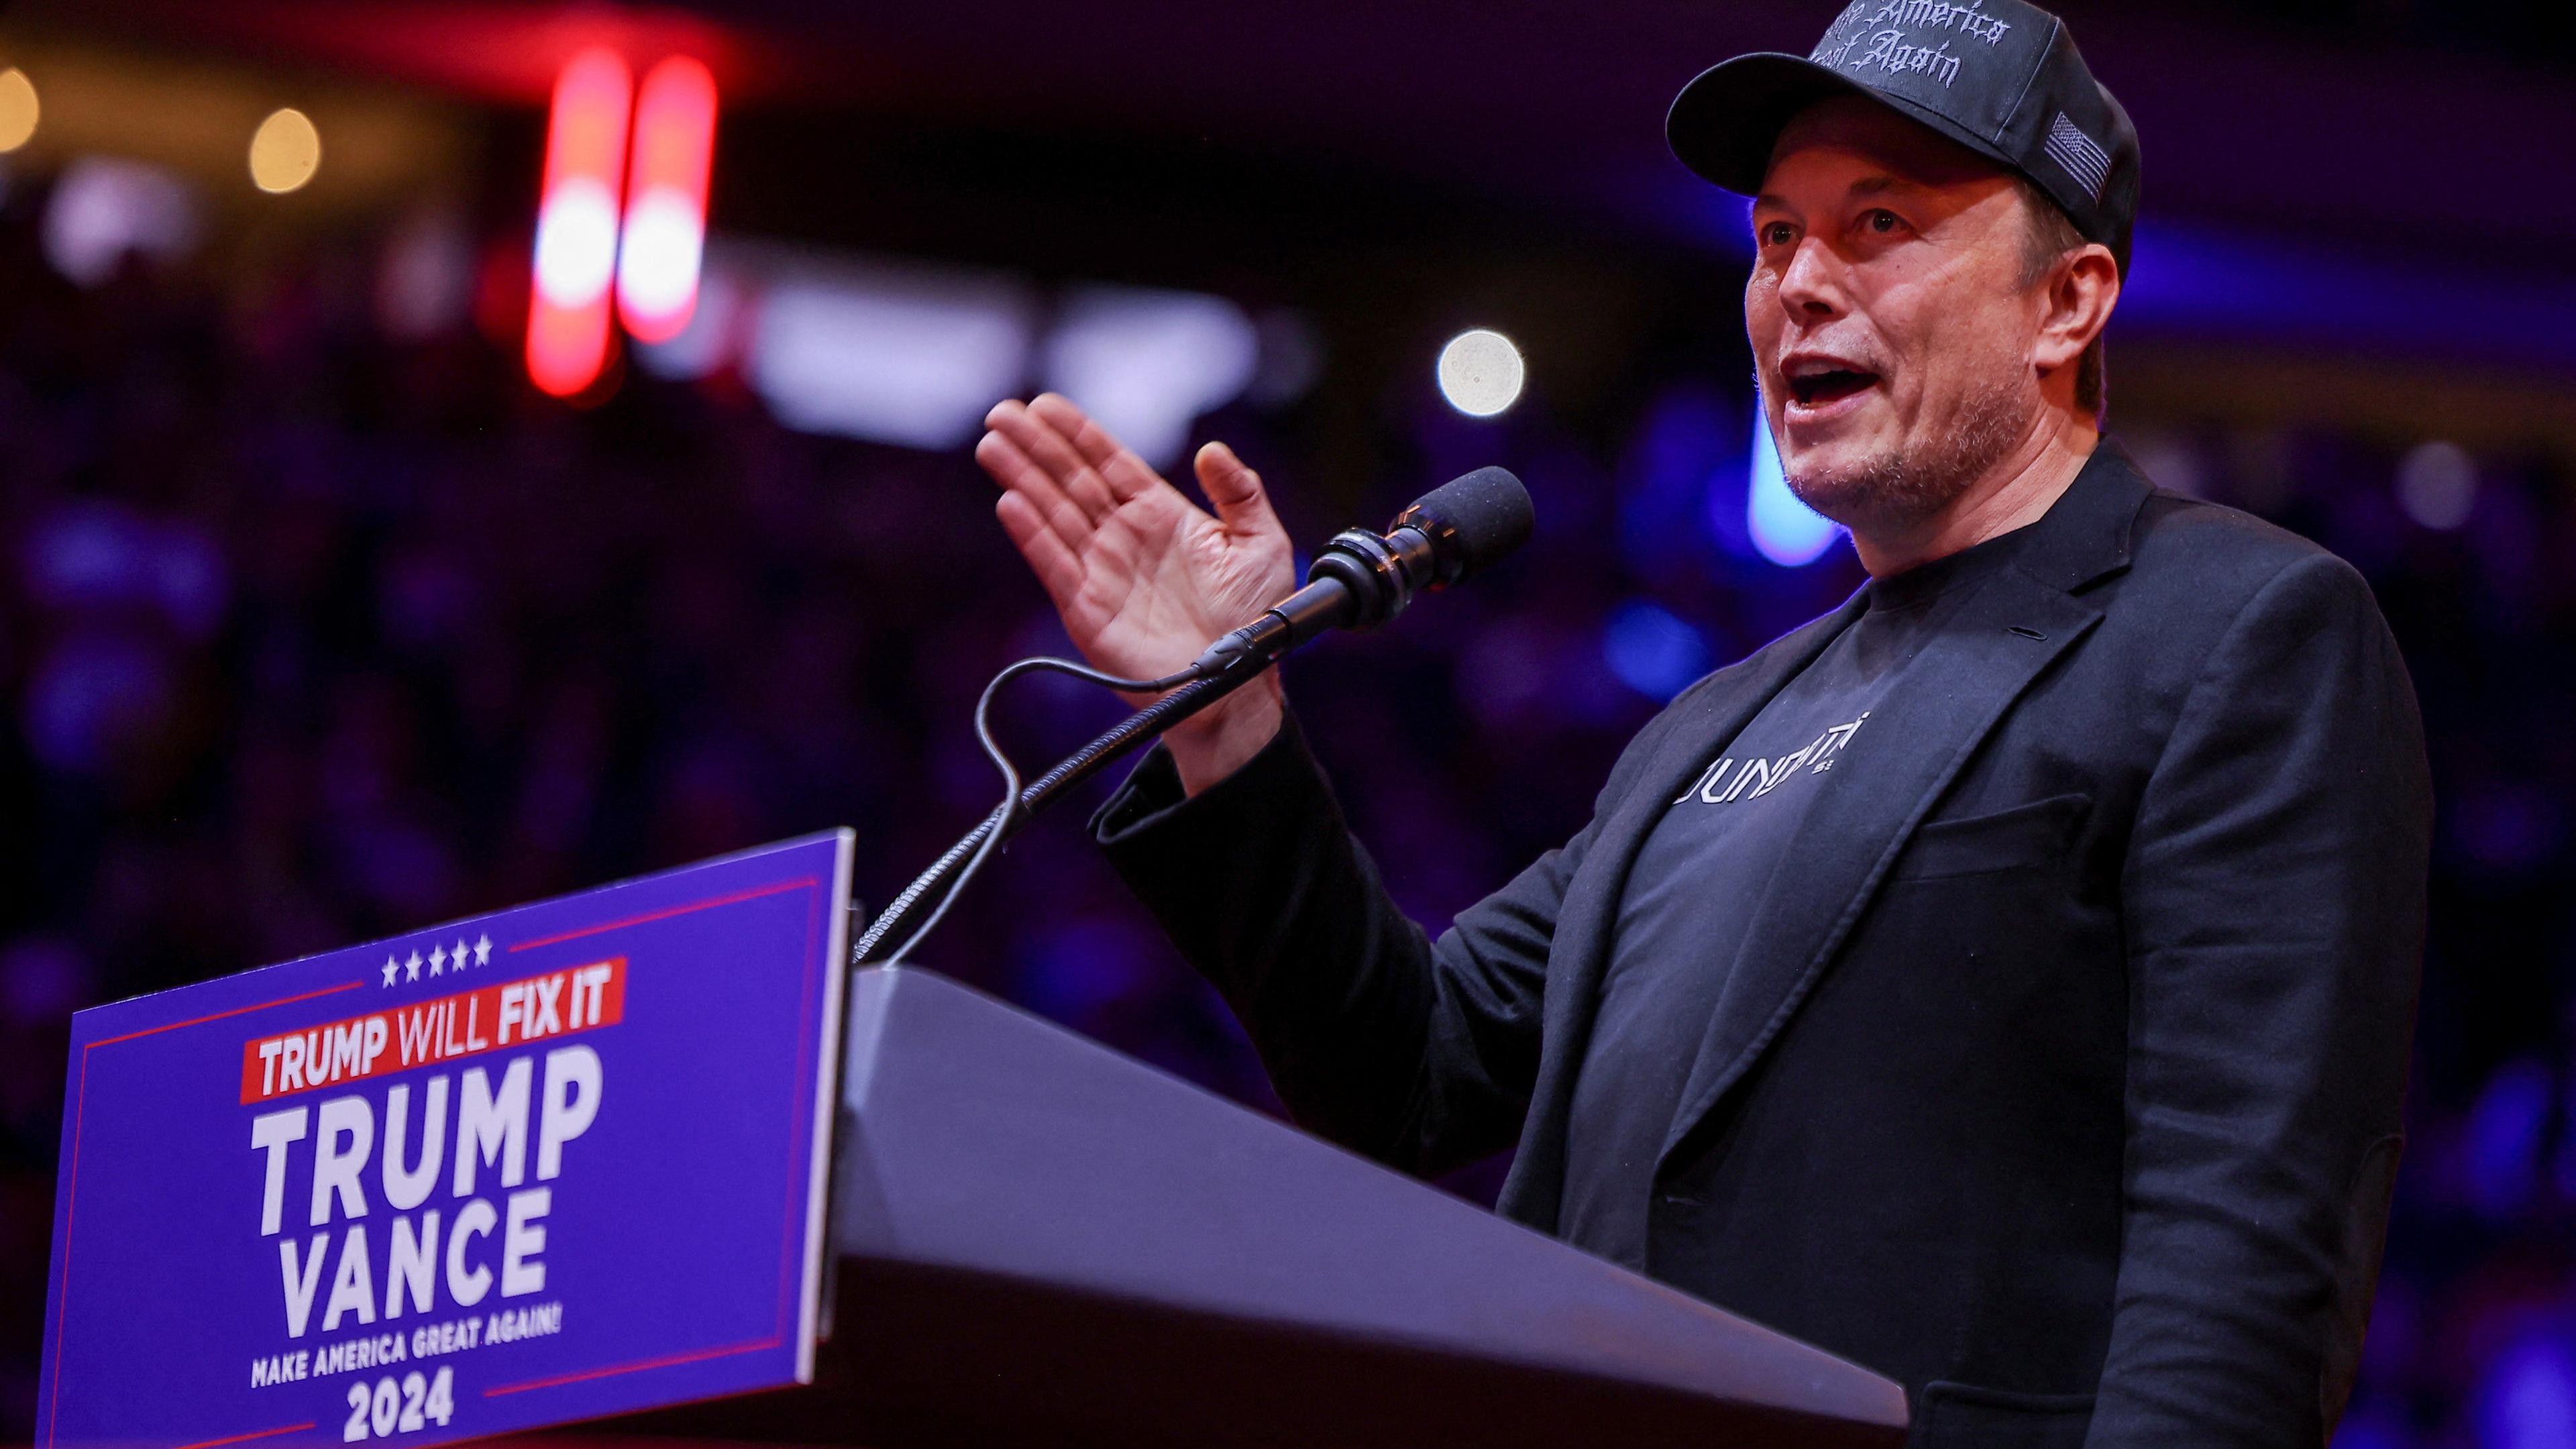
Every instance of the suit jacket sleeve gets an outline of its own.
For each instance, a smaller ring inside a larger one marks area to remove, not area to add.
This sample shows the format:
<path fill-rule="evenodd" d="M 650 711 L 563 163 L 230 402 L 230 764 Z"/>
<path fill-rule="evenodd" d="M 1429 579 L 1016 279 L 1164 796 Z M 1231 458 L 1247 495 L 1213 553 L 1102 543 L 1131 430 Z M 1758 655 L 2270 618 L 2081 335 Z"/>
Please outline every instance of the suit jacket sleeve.
<path fill-rule="evenodd" d="M 1217 987 L 1247 1030 L 1289 1112 L 1310 1130 L 1403 1170 L 1431 1175 L 1512 1146 L 1526 1112 L 1538 1062 L 1543 982 L 1559 904 L 1598 827 L 1590 824 L 1432 939 L 1391 901 L 1367 852 L 1353 835 L 1292 714 L 1274 742 L 1232 776 L 1186 801 L 1166 753 L 1154 751 L 1092 824 L 1114 867 L 1151 910 L 1186 958 Z"/>
<path fill-rule="evenodd" d="M 2424 921 L 2431 795 L 2411 683 L 2365 583 L 2339 559 L 2308 554 L 2266 582 L 2228 627 L 2183 701 L 2142 800 L 2123 875 L 2130 1000 L 2126 1206 L 2113 1329 L 2090 1445 L 2321 1445 L 2344 1404 L 2378 1261 L 2396 1159 Z"/>

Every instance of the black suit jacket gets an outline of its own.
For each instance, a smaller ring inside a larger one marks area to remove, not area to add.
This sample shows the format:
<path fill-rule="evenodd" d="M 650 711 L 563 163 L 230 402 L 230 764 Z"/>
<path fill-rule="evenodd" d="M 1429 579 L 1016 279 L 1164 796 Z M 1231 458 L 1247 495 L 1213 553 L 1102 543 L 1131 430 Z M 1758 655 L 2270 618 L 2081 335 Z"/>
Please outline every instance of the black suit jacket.
<path fill-rule="evenodd" d="M 1725 985 L 1657 1171 L 1645 1270 L 1690 1292 L 1892 1375 L 1910 1389 L 1917 1444 L 2319 1445 L 2347 1392 L 2387 1215 L 2421 946 L 2430 802 L 2419 723 L 2404 666 L 2364 581 L 2332 554 L 2243 514 L 2152 488 L 2107 442 L 1848 744 L 1751 919 L 1742 965 Z M 1151 756 L 1094 823 L 1116 866 L 1237 1012 L 1301 1124 L 1405 1170 L 1433 1173 L 1518 1144 L 1499 1210 L 1553 1231 L 1564 1186 L 1566 1124 L 1627 871 L 1663 808 L 1864 606 L 1859 597 L 1682 693 L 1622 754 L 1586 827 L 1432 940 L 1393 906 L 1293 725 L 1240 772 L 1185 803 L 1166 757 Z"/>

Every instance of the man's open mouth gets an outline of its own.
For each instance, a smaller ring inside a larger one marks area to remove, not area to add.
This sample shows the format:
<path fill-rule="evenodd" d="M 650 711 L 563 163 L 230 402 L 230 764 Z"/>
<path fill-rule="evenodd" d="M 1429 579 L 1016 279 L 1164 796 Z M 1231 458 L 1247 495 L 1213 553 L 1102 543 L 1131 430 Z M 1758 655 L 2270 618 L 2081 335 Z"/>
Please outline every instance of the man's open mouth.
<path fill-rule="evenodd" d="M 1786 381 L 1797 404 L 1812 407 L 1830 403 L 1859 393 L 1880 380 L 1877 373 L 1841 368 L 1826 368 L 1788 377 Z"/>

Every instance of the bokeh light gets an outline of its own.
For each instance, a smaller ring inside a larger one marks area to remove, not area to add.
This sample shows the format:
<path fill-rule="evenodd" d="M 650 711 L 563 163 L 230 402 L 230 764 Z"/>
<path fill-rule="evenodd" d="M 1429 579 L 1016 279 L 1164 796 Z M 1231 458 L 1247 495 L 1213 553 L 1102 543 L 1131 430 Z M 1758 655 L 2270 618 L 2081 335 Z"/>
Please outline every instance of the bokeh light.
<path fill-rule="evenodd" d="M 619 232 L 615 201 L 606 183 L 591 177 L 576 177 L 560 186 L 541 211 L 535 242 L 535 284 L 541 296 L 558 305 L 577 306 L 597 299 L 606 289 L 615 264 Z"/>
<path fill-rule="evenodd" d="M 1668 610 L 1650 601 L 1634 600 L 1617 608 L 1606 622 L 1603 633 L 1604 660 L 1614 675 L 1627 685 L 1661 704 L 1710 669 L 1710 650 L 1700 631 Z"/>
<path fill-rule="evenodd" d="M 1747 501 L 1747 528 L 1757 549 L 1767 560 L 1784 567 L 1801 567 L 1823 556 L 1840 536 L 1840 526 L 1808 509 L 1788 487 L 1767 417 L 1757 397 L 1752 431 L 1751 470 Z"/>
<path fill-rule="evenodd" d="M 2397 476 L 2398 501 L 2409 517 L 2424 527 L 2444 532 L 2465 524 L 2476 503 L 2478 484 L 2475 462 L 2463 448 L 2447 441 L 2430 441 L 2413 448 L 2401 461 Z"/>
<path fill-rule="evenodd" d="M 44 256 L 62 274 L 84 287 L 104 284 L 131 255 L 165 261 L 189 252 L 201 230 L 195 202 L 186 183 L 162 168 L 120 158 L 93 156 L 76 159 L 59 177 L 46 204 L 41 242 Z"/>
<path fill-rule="evenodd" d="M 2562 1449 L 2576 1440 L 2576 1350 L 2565 1334 L 2533 1330 L 2506 1345 L 2487 1366 L 2476 1396 L 2477 1443 L 2484 1449 Z"/>
<path fill-rule="evenodd" d="M 315 176 L 321 157 L 321 145 L 317 127 L 302 111 L 289 107 L 272 112 L 255 131 L 249 150 L 249 170 L 255 185 L 267 193 L 282 194 L 300 189 Z"/>
<path fill-rule="evenodd" d="M 30 78 L 19 68 L 13 66 L 0 71 L 0 153 L 13 152 L 27 144 L 35 134 L 41 115 L 39 98 Z"/>
<path fill-rule="evenodd" d="M 672 56 L 654 66 L 644 77 L 636 99 L 629 200 L 617 262 L 618 311 L 626 330 L 639 341 L 658 344 L 683 332 L 698 301 L 717 103 L 714 79 L 704 64 L 687 56 Z"/>
<path fill-rule="evenodd" d="M 1467 331 L 1448 341 L 1439 357 L 1435 374 L 1443 396 L 1456 410 L 1474 417 L 1491 417 L 1509 408 L 1519 398 L 1525 379 L 1525 366 L 1519 349 L 1501 333 L 1482 328 Z"/>
<path fill-rule="evenodd" d="M 632 74 L 623 58 L 607 48 L 592 48 L 571 58 L 558 78 L 551 102 L 545 166 L 532 262 L 533 282 L 526 346 L 528 374 L 541 390 L 561 398 L 578 394 L 601 376 L 612 343 L 610 285 L 615 273 L 621 185 L 624 175 L 633 87 Z"/>
<path fill-rule="evenodd" d="M 1041 355 L 1045 385 L 1072 398 L 1156 468 L 1170 468 L 1183 460 L 1193 420 L 1240 395 L 1254 377 L 1260 339 L 1252 321 L 1231 301 L 1204 293 L 1092 285 L 1073 290 L 1061 306 Z"/>

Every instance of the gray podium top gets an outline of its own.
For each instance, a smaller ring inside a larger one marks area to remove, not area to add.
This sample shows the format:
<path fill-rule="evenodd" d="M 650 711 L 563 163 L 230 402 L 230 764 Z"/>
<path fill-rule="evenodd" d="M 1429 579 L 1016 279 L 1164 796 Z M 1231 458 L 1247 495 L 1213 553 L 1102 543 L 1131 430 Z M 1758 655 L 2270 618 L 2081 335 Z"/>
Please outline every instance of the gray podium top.
<path fill-rule="evenodd" d="M 1271 1444 L 1659 1442 L 1890 1445 L 1902 1440 L 1907 1406 L 1897 1384 L 1386 1170 L 931 972 L 872 967 L 852 979 L 832 1214 L 835 1329 L 816 1388 L 774 1398 L 813 1402 L 769 1428 L 805 1438 L 847 1428 L 870 1442 Z"/>

